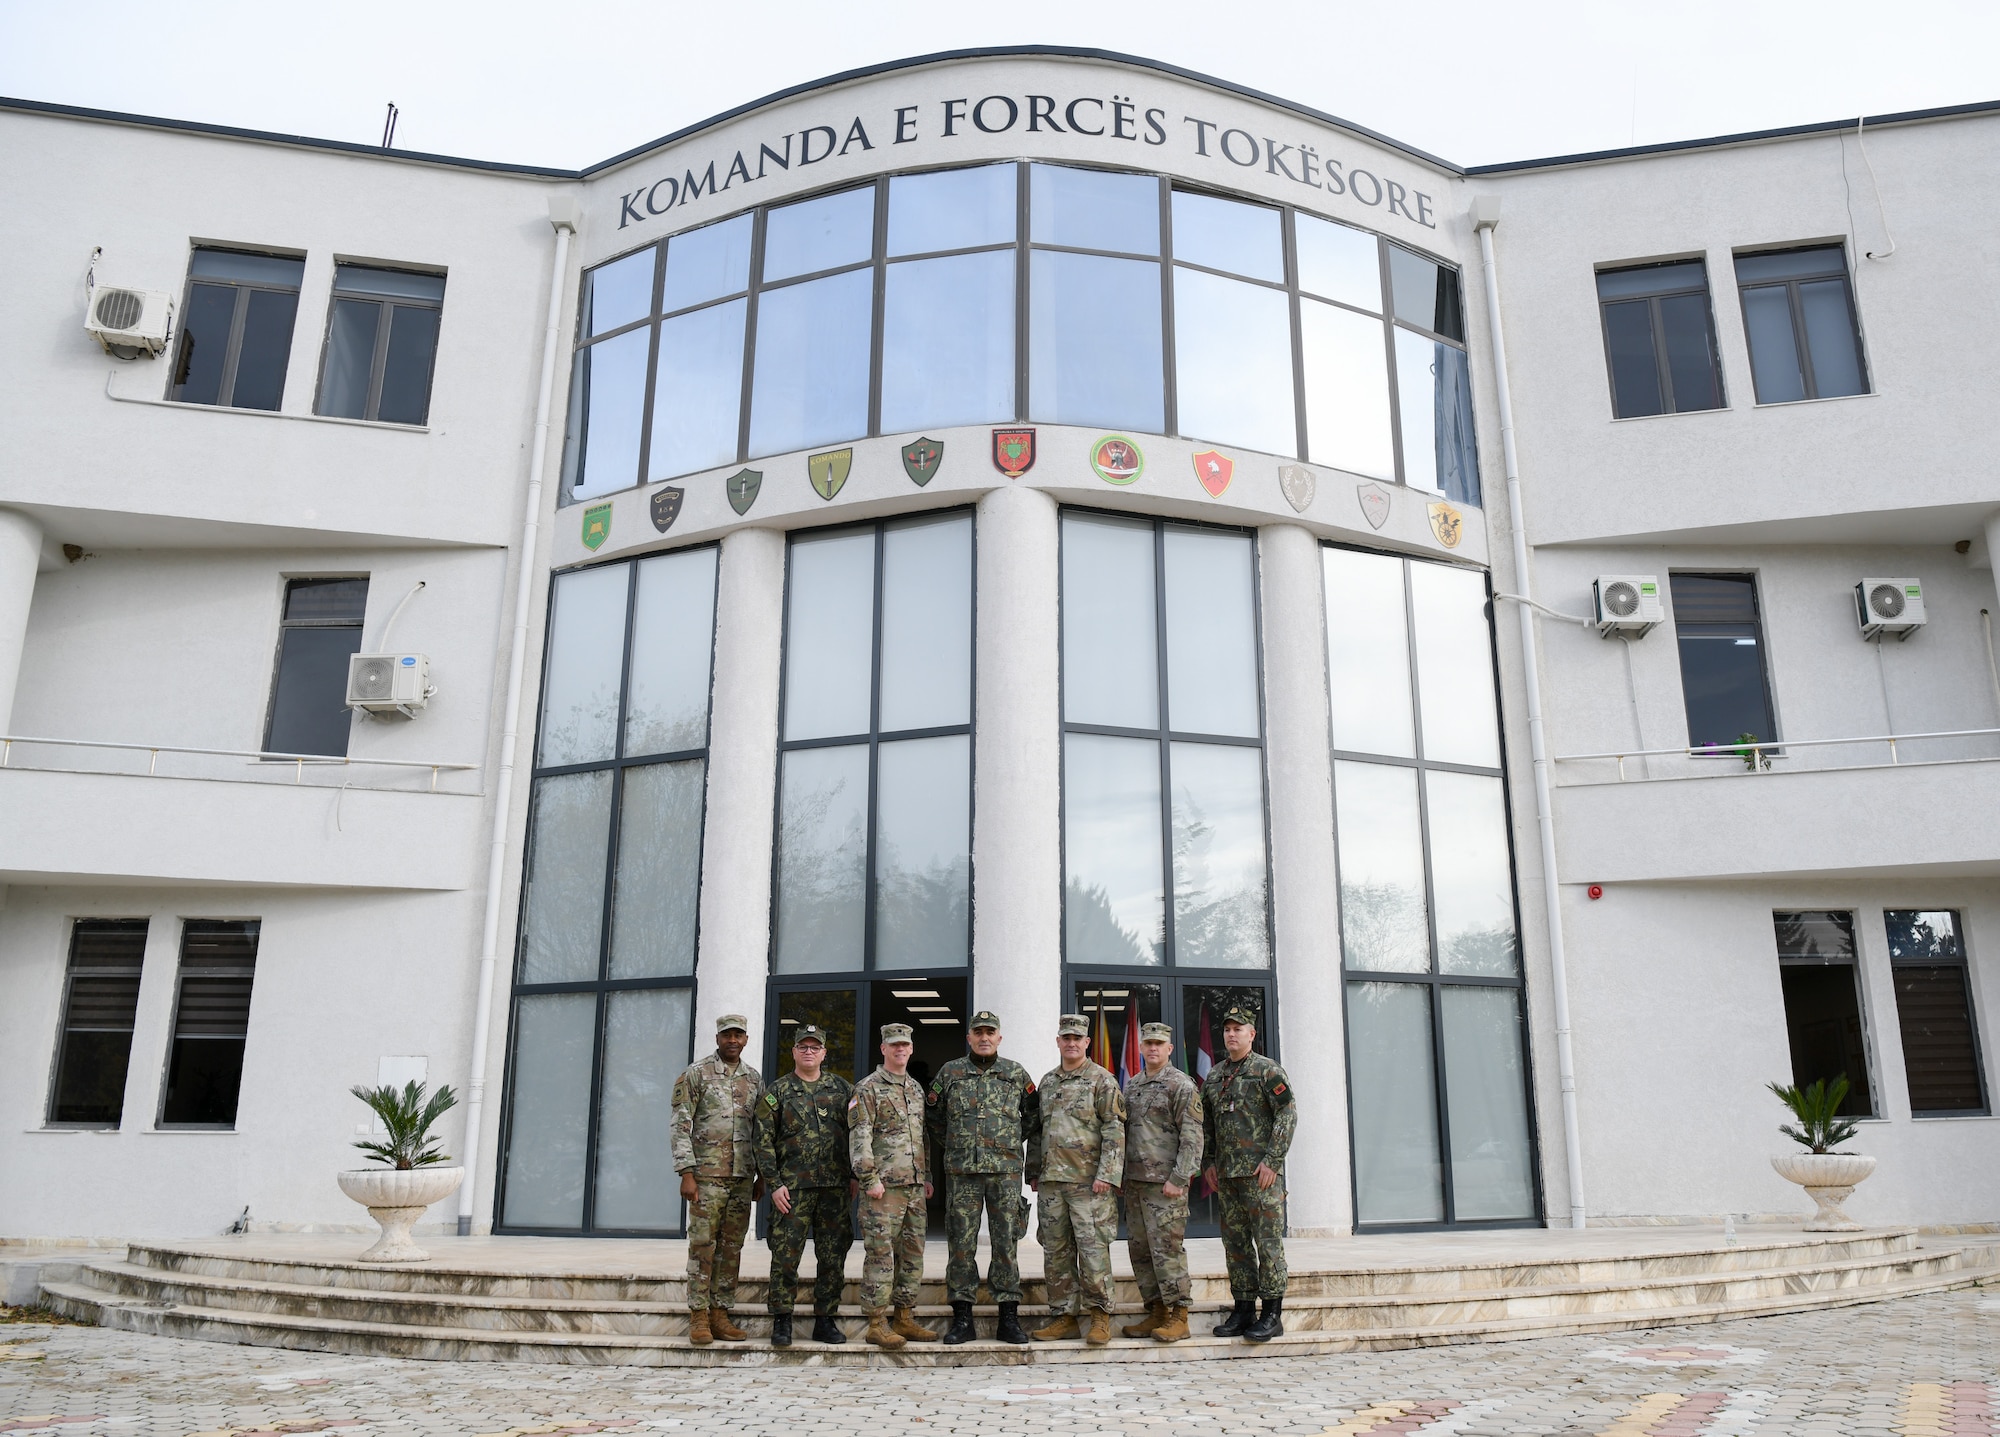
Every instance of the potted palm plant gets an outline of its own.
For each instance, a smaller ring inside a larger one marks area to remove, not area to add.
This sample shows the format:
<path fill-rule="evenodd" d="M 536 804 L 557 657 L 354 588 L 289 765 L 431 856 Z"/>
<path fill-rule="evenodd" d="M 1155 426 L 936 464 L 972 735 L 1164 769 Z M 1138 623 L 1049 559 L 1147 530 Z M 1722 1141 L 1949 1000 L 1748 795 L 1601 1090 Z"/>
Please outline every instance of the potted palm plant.
<path fill-rule="evenodd" d="M 1806 1231 L 1860 1231 L 1862 1225 L 1851 1220 L 1840 1207 L 1859 1183 L 1873 1172 L 1877 1161 L 1874 1157 L 1833 1151 L 1854 1136 L 1858 1125 L 1838 1112 L 1851 1086 L 1843 1073 L 1830 1081 L 1819 1080 L 1803 1088 L 1772 1083 L 1767 1086 L 1790 1109 L 1798 1124 L 1780 1124 L 1780 1131 L 1807 1151 L 1781 1154 L 1770 1159 L 1779 1175 L 1802 1186 L 1818 1207 L 1804 1227 Z"/>
<path fill-rule="evenodd" d="M 400 1090 L 391 1085 L 372 1088 L 359 1085 L 350 1090 L 374 1112 L 386 1133 L 386 1141 L 358 1141 L 352 1144 L 382 1166 L 345 1171 L 337 1175 L 342 1192 L 367 1208 L 382 1230 L 379 1240 L 360 1255 L 360 1260 L 374 1262 L 422 1261 L 429 1255 L 410 1240 L 411 1229 L 431 1205 L 454 1192 L 463 1180 L 464 1168 L 446 1165 L 450 1160 L 429 1130 L 457 1101 L 448 1084 L 430 1095 L 425 1084 L 411 1081 Z"/>

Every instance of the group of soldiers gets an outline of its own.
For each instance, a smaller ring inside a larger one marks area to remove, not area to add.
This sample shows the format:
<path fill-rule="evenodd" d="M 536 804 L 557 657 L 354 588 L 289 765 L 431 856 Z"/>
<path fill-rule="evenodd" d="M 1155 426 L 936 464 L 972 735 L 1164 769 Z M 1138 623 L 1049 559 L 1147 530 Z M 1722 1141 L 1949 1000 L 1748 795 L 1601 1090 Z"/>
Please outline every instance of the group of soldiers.
<path fill-rule="evenodd" d="M 1088 1058 L 1089 1020 L 1066 1013 L 1056 1026 L 1060 1062 L 1037 1083 L 1022 1065 L 1000 1055 L 1000 1020 L 989 1010 L 972 1015 L 966 1055 L 944 1065 L 926 1090 L 910 1072 L 912 1029 L 897 1022 L 880 1027 L 881 1064 L 856 1086 L 825 1070 L 827 1035 L 818 1026 L 799 1026 L 792 1041 L 793 1070 L 768 1086 L 742 1058 L 749 1025 L 738 1013 L 717 1018 L 716 1050 L 683 1072 L 673 1089 L 672 1152 L 689 1210 L 687 1276 L 692 1343 L 748 1340 L 732 1319 L 741 1253 L 755 1202 L 770 1192 L 768 1303 L 773 1346 L 790 1347 L 800 1258 L 810 1238 L 816 1259 L 813 1341 L 844 1343 L 838 1314 L 857 1198 L 861 1217 L 866 1341 L 888 1350 L 938 1339 L 951 1346 L 974 1340 L 980 1220 L 987 1225 L 991 1256 L 984 1281 L 999 1312 L 995 1338 L 1013 1344 L 1081 1337 L 1092 1346 L 1110 1343 L 1114 1287 L 1110 1255 L 1122 1192 L 1130 1258 L 1147 1315 L 1121 1332 L 1170 1344 L 1188 1338 L 1191 1288 L 1184 1247 L 1190 1193 L 1198 1174 L 1217 1192 L 1233 1310 L 1212 1333 L 1261 1343 L 1281 1334 L 1286 1283 L 1284 1162 L 1296 1127 L 1295 1098 L 1283 1068 L 1255 1050 L 1255 1013 L 1239 1006 L 1223 1014 L 1224 1055 L 1200 1085 L 1172 1063 L 1173 1029 L 1162 1022 L 1141 1027 L 1142 1068 L 1125 1082 Z M 950 1325 L 941 1335 L 915 1319 L 935 1150 L 946 1188 Z M 1019 1323 L 1022 1286 L 1016 1253 L 1028 1216 L 1023 1182 L 1036 1193 L 1050 1315 L 1031 1335 Z"/>

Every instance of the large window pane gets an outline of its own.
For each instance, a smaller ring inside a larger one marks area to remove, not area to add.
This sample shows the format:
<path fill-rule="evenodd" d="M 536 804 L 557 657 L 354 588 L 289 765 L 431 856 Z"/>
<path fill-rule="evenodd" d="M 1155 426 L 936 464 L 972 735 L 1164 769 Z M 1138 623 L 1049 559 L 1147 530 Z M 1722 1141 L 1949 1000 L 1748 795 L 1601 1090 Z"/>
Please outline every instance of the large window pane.
<path fill-rule="evenodd" d="M 1675 411 L 1682 412 L 1719 408 L 1721 399 L 1708 300 L 1706 292 L 1664 297 L 1658 301 L 1663 341 L 1666 349 Z"/>
<path fill-rule="evenodd" d="M 858 270 L 763 293 L 759 302 L 750 442 L 752 456 L 785 452 L 864 435 L 867 429 L 872 293 L 872 270 Z"/>
<path fill-rule="evenodd" d="M 1293 396 L 1289 304 L 1284 292 L 1183 268 L 1175 268 L 1175 357 L 1179 432 L 1281 455 L 1294 455 L 1297 445 Z"/>
<path fill-rule="evenodd" d="M 653 478 L 666 478 L 732 462 L 737 454 L 744 338 L 747 301 L 740 299 L 687 313 L 661 322 L 648 467 Z"/>
<path fill-rule="evenodd" d="M 147 920 L 101 920 L 77 919 L 72 932 L 58 1063 L 48 1111 L 50 1122 L 120 1126 L 148 927 Z"/>
<path fill-rule="evenodd" d="M 875 536 L 872 531 L 850 531 L 825 537 L 795 539 L 791 546 L 786 645 L 785 740 L 867 733 L 870 725 L 871 652 L 873 643 L 874 564 Z"/>
<path fill-rule="evenodd" d="M 1381 321 L 1302 298 L 1300 317 L 1309 452 L 1312 461 L 1379 478 L 1393 479 L 1395 473 L 1387 363 Z"/>
<path fill-rule="evenodd" d="M 1395 343 L 1404 482 L 1411 487 L 1443 492 L 1438 467 L 1437 443 L 1439 370 L 1438 355 L 1447 348 L 1420 334 L 1399 328 L 1395 330 Z"/>
<path fill-rule="evenodd" d="M 689 1057 L 693 992 L 690 988 L 613 992 L 607 995 L 594 1205 L 595 1229 L 667 1230 L 679 1227 L 681 1207 L 678 1178 L 672 1166 L 671 1089 Z"/>
<path fill-rule="evenodd" d="M 237 362 L 232 403 L 235 407 L 275 411 L 280 407 L 288 365 L 298 294 L 254 289 L 249 295 Z"/>
<path fill-rule="evenodd" d="M 1794 340 L 1789 290 L 1784 286 L 1770 286 L 1742 290 L 1746 329 L 1757 401 L 1765 404 L 1800 400 L 1806 397 L 1805 382 Z"/>
<path fill-rule="evenodd" d="M 886 434 L 932 427 L 1006 421 L 1014 415 L 1015 253 L 1003 250 L 894 264 L 888 267 L 885 292 L 881 427 Z"/>
<path fill-rule="evenodd" d="M 1957 911 L 1891 910 L 1884 913 L 1895 984 L 1898 1015 L 1911 1108 L 1918 1115 L 1984 1112 L 1986 1098 L 1963 941 Z"/>
<path fill-rule="evenodd" d="M 1333 743 L 1340 750 L 1410 757 L 1414 749 L 1402 559 L 1330 547 L 1323 552 Z"/>
<path fill-rule="evenodd" d="M 970 739 L 965 735 L 885 743 L 878 750 L 875 965 L 879 970 L 961 966 L 969 961 L 970 855 Z"/>
<path fill-rule="evenodd" d="M 1438 487 L 1451 501 L 1474 506 L 1481 505 L 1481 490 L 1476 461 L 1476 440 L 1468 359 L 1464 350 L 1439 343 L 1435 348 L 1437 386 L 1434 440 Z"/>
<path fill-rule="evenodd" d="M 971 710 L 972 648 L 972 519 L 962 514 L 894 526 L 884 532 L 881 632 L 880 730 L 887 732 L 970 723 Z"/>
<path fill-rule="evenodd" d="M 1005 164 L 893 177 L 890 182 L 887 252 L 891 257 L 1015 242 L 1016 234 L 1017 167 Z"/>
<path fill-rule="evenodd" d="M 1031 239 L 1036 243 L 1146 255 L 1159 254 L 1159 181 L 1151 177 L 1035 164 L 1031 169 Z"/>
<path fill-rule="evenodd" d="M 538 762 L 543 768 L 597 760 L 612 756 L 620 691 L 628 573 L 623 565 L 575 571 L 557 576 L 547 642 L 548 651 Z"/>
<path fill-rule="evenodd" d="M 379 322 L 387 306 L 378 302 L 348 299 L 335 299 L 329 321 L 328 340 L 317 413 L 333 417 L 362 418 L 366 408 Z"/>
<path fill-rule="evenodd" d="M 350 656 L 360 651 L 362 632 L 360 625 L 283 628 L 265 751 L 288 754 L 346 755 L 353 716 L 345 703 Z"/>
<path fill-rule="evenodd" d="M 1164 428 L 1159 270 L 1156 263 L 1038 250 L 1031 257 L 1031 413 L 1043 422 L 1158 432 Z"/>
<path fill-rule="evenodd" d="M 765 283 L 867 261 L 872 255 L 875 190 L 873 185 L 774 209 L 767 214 L 763 274 Z"/>
<path fill-rule="evenodd" d="M 1154 533 L 1151 524 L 1066 514 L 1063 520 L 1063 570 L 1062 585 L 1064 713 L 1069 722 L 1144 728 L 1157 727 L 1159 709 L 1154 578 Z"/>
<path fill-rule="evenodd" d="M 575 447 L 571 486 L 574 497 L 581 499 L 627 487 L 638 481 L 638 462 L 650 329 L 640 328 L 582 349 L 575 355 L 570 414 Z"/>
<path fill-rule="evenodd" d="M 182 324 L 171 397 L 183 403 L 218 404 L 238 292 L 233 286 L 192 283 Z"/>
<path fill-rule="evenodd" d="M 1500 758 L 1494 675 L 1484 576 L 1476 571 L 1429 563 L 1412 563 L 1409 570 L 1413 612 L 1424 757 L 1430 761 L 1499 767 Z"/>
<path fill-rule="evenodd" d="M 1781 962 L 1780 974 L 1793 1084 L 1803 1087 L 1844 1077 L 1850 1086 L 1838 1110 L 1843 1116 L 1866 1117 L 1874 1115 L 1865 1029 L 1859 999 L 1857 968 L 1853 962 Z M 1785 919 L 1799 915 L 1779 914 L 1781 945 Z"/>
<path fill-rule="evenodd" d="M 789 751 L 782 756 L 775 967 L 778 972 L 848 971 L 863 968 L 869 750 L 867 744 Z"/>
<path fill-rule="evenodd" d="M 620 813 L 618 859 L 614 885 L 609 977 L 613 979 L 690 975 L 694 972 L 704 790 L 706 764 L 698 760 L 625 769 Z"/>
<path fill-rule="evenodd" d="M 1426 919 L 1423 852 L 1415 769 L 1351 762 L 1337 762 L 1334 777 L 1340 880 L 1340 907 L 1345 966 L 1351 971 L 1430 972 L 1430 942 Z"/>
<path fill-rule="evenodd" d="M 1444 1216 L 1435 1095 L 1429 985 L 1379 982 L 1348 984 L 1348 1046 L 1358 1222 L 1438 1222 Z"/>
<path fill-rule="evenodd" d="M 432 371 L 440 323 L 439 310 L 417 306 L 395 306 L 391 312 L 391 327 L 376 418 L 385 423 L 423 424 L 427 420 Z"/>
<path fill-rule="evenodd" d="M 1200 194 L 1176 191 L 1172 196 L 1172 244 L 1174 259 L 1276 284 L 1285 282 L 1281 211 Z"/>
<path fill-rule="evenodd" d="M 1454 1219 L 1458 1221 L 1525 1219 L 1535 1215 L 1518 992 L 1512 988 L 1445 986 L 1440 989 L 1448 1120 L 1451 1151 Z"/>
<path fill-rule="evenodd" d="M 1160 753 L 1156 741 L 1070 733 L 1065 736 L 1064 807 L 1066 886 L 1064 910 L 1065 958 L 1070 965 L 1157 965 L 1163 962 L 1164 922 L 1161 851 Z"/>
<path fill-rule="evenodd" d="M 1301 213 L 1295 215 L 1295 238 L 1301 290 L 1380 314 L 1382 305 L 1378 242 L 1372 234 Z"/>
<path fill-rule="evenodd" d="M 707 739 L 717 550 L 704 548 L 642 561 L 638 570 L 623 752 L 634 757 L 704 747 Z"/>
<path fill-rule="evenodd" d="M 530 820 L 518 982 L 522 984 L 587 981 L 597 979 L 609 837 L 612 772 L 602 770 L 537 779 Z"/>
<path fill-rule="evenodd" d="M 661 309 L 666 313 L 742 291 L 747 288 L 753 216 L 748 214 L 673 236 L 668 245 Z"/>
<path fill-rule="evenodd" d="M 516 1227 L 576 1228 L 582 1224 L 585 1156 L 597 999 L 594 993 L 527 996 L 517 1000 L 505 1194 L 502 1221 Z"/>
<path fill-rule="evenodd" d="M 1255 586 L 1251 540 L 1246 535 L 1168 526 L 1164 535 L 1165 597 L 1170 729 L 1180 732 L 1214 734 L 1254 738 L 1259 735 Z"/>
<path fill-rule="evenodd" d="M 657 247 L 650 247 L 590 271 L 585 283 L 583 334 L 587 337 L 605 333 L 652 314 L 652 299 Z"/>
<path fill-rule="evenodd" d="M 1642 298 L 1603 305 L 1602 312 L 1611 374 L 1615 413 L 1618 418 L 1652 416 L 1666 411 L 1654 338 L 1651 302 Z"/>
<path fill-rule="evenodd" d="M 1184 742 L 1171 745 L 1174 894 L 1174 960 L 1181 967 L 1265 968 L 1271 963 L 1267 912 L 1265 826 L 1260 749 Z"/>
<path fill-rule="evenodd" d="M 1441 973 L 1512 978 L 1518 970 L 1511 872 L 1504 796 L 1500 778 L 1432 770 L 1425 779 L 1431 849 L 1433 897 Z"/>
<path fill-rule="evenodd" d="M 1416 325 L 1452 340 L 1463 341 L 1458 271 L 1394 245 L 1389 245 L 1391 287 L 1395 318 L 1405 323 Z"/>
<path fill-rule="evenodd" d="M 1799 286 L 1799 299 L 1805 327 L 1806 343 L 1812 366 L 1817 397 L 1825 398 L 1865 393 L 1856 329 L 1845 278 L 1804 283 Z"/>

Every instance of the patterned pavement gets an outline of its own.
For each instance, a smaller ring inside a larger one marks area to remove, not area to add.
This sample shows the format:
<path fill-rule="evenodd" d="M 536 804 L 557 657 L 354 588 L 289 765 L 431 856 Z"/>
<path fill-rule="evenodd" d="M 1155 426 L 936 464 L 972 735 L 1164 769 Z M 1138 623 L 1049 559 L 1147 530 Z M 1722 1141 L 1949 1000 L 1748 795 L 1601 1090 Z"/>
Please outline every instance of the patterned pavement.
<path fill-rule="evenodd" d="M 1228 1432 L 1270 1437 L 1478 1437 L 1489 1433 L 1572 1437 L 2000 1437 L 2000 1301 L 1989 1287 L 1813 1313 L 1686 1328 L 1384 1353 L 1171 1366 L 1106 1364 L 1036 1369 L 593 1368 L 367 1359 L 181 1341 L 71 1326 L 0 1325 L 0 1433 L 41 1432 L 89 1437 L 267 1437 L 322 1432 L 357 1437 L 577 1437 L 595 1433 L 697 1437 L 1221 1437 Z"/>

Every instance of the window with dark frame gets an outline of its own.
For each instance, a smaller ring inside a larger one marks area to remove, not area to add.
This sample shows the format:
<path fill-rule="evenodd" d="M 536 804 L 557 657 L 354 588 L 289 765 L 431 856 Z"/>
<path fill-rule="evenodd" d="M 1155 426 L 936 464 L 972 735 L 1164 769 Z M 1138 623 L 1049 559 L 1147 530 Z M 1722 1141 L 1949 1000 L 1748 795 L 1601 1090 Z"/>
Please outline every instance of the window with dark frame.
<path fill-rule="evenodd" d="M 198 248 L 193 252 L 168 398 L 177 402 L 274 411 L 281 407 L 304 264 L 303 259 L 222 249 Z"/>
<path fill-rule="evenodd" d="M 1758 404 L 1770 404 L 1868 393 L 1869 385 L 1844 247 L 1835 245 L 1736 256 L 1735 264 Z"/>
<path fill-rule="evenodd" d="M 1960 913 L 1954 910 L 1887 910 L 1884 914 L 1912 1114 L 1917 1117 L 1983 1114 L 1989 1110 Z"/>
<path fill-rule="evenodd" d="M 260 930 L 260 921 L 186 920 L 183 927 L 174 1019 L 158 1127 L 234 1128 L 236 1119 Z"/>
<path fill-rule="evenodd" d="M 1722 384 L 1704 261 L 1698 259 L 1600 271 L 1596 277 L 1615 418 L 1625 418 L 1723 408 Z"/>
<path fill-rule="evenodd" d="M 360 651 L 369 580 L 365 578 L 297 578 L 287 582 L 264 746 L 266 753 L 343 756 L 347 754 L 352 716 L 346 704 L 349 658 Z"/>
<path fill-rule="evenodd" d="M 60 1030 L 47 1116 L 49 1124 L 117 1128 L 121 1122 L 148 924 L 142 919 L 77 919 L 73 924 Z"/>
<path fill-rule="evenodd" d="M 1837 911 L 1780 911 L 1773 914 L 1793 1084 L 1801 1089 L 1845 1075 L 1850 1087 L 1838 1113 L 1850 1117 L 1875 1116 L 1866 1027 L 1864 1022 L 1853 913 Z"/>
<path fill-rule="evenodd" d="M 445 284 L 444 275 L 343 263 L 337 265 L 328 317 L 325 350 L 315 414 L 420 426 L 427 420 Z"/>
<path fill-rule="evenodd" d="M 1720 749 L 1751 742 L 1769 746 L 1776 738 L 1755 576 L 1748 574 L 1672 574 L 1670 583 L 1690 747 Z"/>

